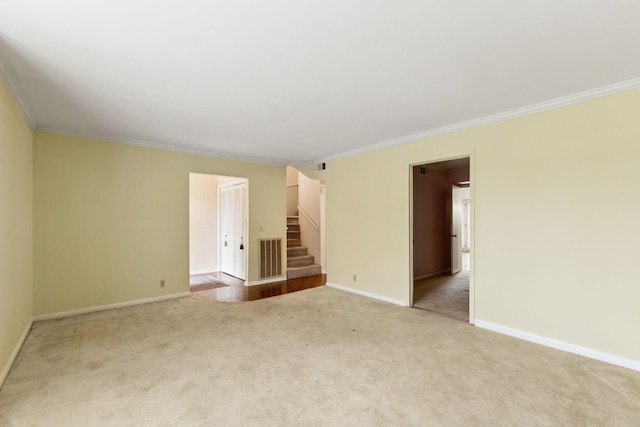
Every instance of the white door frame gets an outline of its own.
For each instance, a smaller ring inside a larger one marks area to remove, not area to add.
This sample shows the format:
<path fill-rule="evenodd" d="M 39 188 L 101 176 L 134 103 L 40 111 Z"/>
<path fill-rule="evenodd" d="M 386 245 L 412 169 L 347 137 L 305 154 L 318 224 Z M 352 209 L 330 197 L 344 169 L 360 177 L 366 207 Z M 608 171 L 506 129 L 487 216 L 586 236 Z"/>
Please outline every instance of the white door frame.
<path fill-rule="evenodd" d="M 413 245 L 413 200 L 414 194 L 413 171 L 413 167 L 428 164 L 469 157 L 470 197 L 470 226 L 471 230 L 470 237 L 470 259 L 469 302 L 469 324 L 475 324 L 475 256 L 476 252 L 475 247 L 475 208 L 476 204 L 475 199 L 475 149 L 468 151 L 462 151 L 441 155 L 434 155 L 408 165 L 409 193 L 409 233 L 408 237 L 409 253 L 409 307 L 413 307 L 414 284 Z"/>
<path fill-rule="evenodd" d="M 451 274 L 455 274 L 462 270 L 462 226 L 463 214 L 462 209 L 463 207 L 461 194 L 462 189 L 459 185 L 452 184 L 451 187 L 451 228 L 450 232 L 451 252 Z"/>

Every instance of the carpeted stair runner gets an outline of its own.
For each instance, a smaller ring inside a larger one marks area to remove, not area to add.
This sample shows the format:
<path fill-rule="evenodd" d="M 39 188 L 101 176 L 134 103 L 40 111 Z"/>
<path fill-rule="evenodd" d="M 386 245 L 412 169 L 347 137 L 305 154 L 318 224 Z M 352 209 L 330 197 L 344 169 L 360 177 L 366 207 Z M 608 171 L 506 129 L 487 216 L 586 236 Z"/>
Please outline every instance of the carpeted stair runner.
<path fill-rule="evenodd" d="M 314 256 L 307 254 L 307 248 L 301 245 L 299 220 L 297 216 L 287 216 L 287 279 L 306 277 L 322 274 L 322 267 L 314 262 Z"/>

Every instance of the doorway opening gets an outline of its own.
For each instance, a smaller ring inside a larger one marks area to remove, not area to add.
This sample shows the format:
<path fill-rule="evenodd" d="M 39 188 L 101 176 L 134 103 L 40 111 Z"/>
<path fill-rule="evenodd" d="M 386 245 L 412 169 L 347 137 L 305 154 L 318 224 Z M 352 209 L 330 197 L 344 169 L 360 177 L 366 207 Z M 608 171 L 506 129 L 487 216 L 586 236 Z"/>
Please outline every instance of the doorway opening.
<path fill-rule="evenodd" d="M 287 208 L 287 279 L 292 279 L 324 275 L 326 279 L 325 213 L 326 185 L 321 179 L 312 178 L 292 167 L 286 167 Z"/>
<path fill-rule="evenodd" d="M 413 243 L 412 276 L 412 306 L 449 317 L 473 323 L 472 312 L 471 262 L 472 234 L 470 156 L 455 159 L 416 165 L 412 167 L 412 239 Z"/>
<path fill-rule="evenodd" d="M 190 289 L 192 294 L 205 292 L 233 285 L 245 284 L 247 276 L 248 254 L 248 182 L 247 178 L 197 173 L 189 173 L 189 237 Z"/>

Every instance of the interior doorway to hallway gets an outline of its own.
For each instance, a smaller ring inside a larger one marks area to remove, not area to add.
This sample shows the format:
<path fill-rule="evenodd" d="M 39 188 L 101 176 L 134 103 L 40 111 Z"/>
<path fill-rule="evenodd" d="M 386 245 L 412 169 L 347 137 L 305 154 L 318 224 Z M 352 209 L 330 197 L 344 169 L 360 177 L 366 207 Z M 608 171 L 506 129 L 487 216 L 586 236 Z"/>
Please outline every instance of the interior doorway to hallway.
<path fill-rule="evenodd" d="M 190 271 L 190 288 L 192 292 L 218 288 L 244 282 L 247 277 L 248 253 L 248 182 L 246 178 L 196 173 L 189 173 L 189 249 Z"/>
<path fill-rule="evenodd" d="M 467 321 L 474 320 L 470 319 L 471 271 L 471 187 L 470 157 L 456 159 L 413 166 L 412 175 L 412 226 L 413 257 L 412 270 L 412 306 L 450 317 Z"/>

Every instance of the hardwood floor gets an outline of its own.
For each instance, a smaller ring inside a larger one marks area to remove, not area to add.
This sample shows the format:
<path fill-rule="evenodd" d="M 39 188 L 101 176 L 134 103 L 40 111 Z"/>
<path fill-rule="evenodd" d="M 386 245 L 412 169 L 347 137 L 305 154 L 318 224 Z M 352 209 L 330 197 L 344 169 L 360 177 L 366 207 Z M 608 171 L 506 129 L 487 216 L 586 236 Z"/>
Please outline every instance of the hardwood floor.
<path fill-rule="evenodd" d="M 227 275 L 223 273 L 211 273 L 210 275 L 227 284 L 227 286 L 210 289 L 191 292 L 192 296 L 197 298 L 222 302 L 228 302 L 251 301 L 303 290 L 325 285 L 326 283 L 326 274 L 319 275 L 277 282 L 261 285 L 249 286 L 245 286 L 243 281 L 232 276 Z"/>

